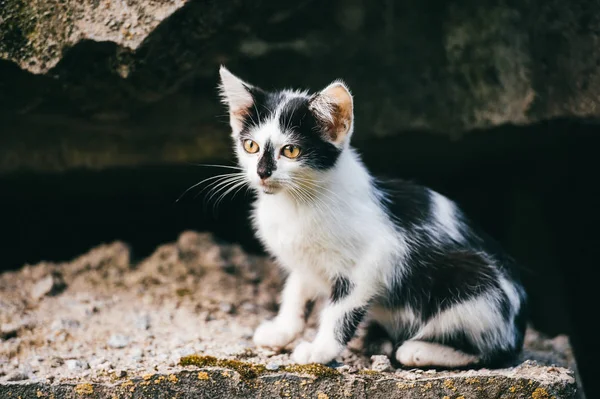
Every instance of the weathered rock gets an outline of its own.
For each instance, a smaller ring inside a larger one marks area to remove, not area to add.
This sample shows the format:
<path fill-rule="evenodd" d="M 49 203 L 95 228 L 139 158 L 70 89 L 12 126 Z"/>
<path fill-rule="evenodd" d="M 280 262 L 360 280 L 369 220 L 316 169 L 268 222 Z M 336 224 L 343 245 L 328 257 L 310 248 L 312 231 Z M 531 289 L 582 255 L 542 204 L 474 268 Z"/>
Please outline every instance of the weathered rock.
<path fill-rule="evenodd" d="M 82 371 L 90 368 L 89 364 L 86 361 L 78 359 L 70 359 L 65 361 L 65 363 L 69 371 Z"/>
<path fill-rule="evenodd" d="M 118 334 L 113 334 L 109 339 L 107 342 L 108 345 L 113 348 L 125 348 L 130 342 L 130 337 L 124 335 Z"/>
<path fill-rule="evenodd" d="M 0 395 L 7 398 L 9 393 L 14 397 L 33 398 L 43 395 L 53 395 L 64 399 L 85 397 L 94 399 L 119 397 L 188 398 L 245 398 L 268 397 L 302 397 L 324 399 L 355 397 L 360 398 L 392 398 L 396 397 L 425 399 L 432 398 L 498 398 L 509 397 L 517 399 L 559 398 L 568 399 L 575 397 L 572 377 L 563 369 L 550 369 L 524 365 L 516 369 L 502 372 L 472 371 L 447 375 L 443 373 L 434 377 L 413 375 L 409 371 L 403 374 L 377 373 L 350 375 L 338 374 L 322 375 L 321 369 L 308 367 L 292 372 L 272 372 L 248 373 L 244 366 L 251 370 L 251 366 L 241 363 L 237 367 L 197 368 L 189 370 L 178 370 L 168 374 L 154 373 L 120 380 L 115 383 L 106 378 L 92 381 L 76 380 L 48 383 L 16 383 L 0 385 Z"/>
<path fill-rule="evenodd" d="M 4 134 L 0 137 L 0 172 L 29 169 L 48 171 L 82 167 L 93 168 L 222 159 L 230 154 L 226 118 L 216 97 L 217 65 L 225 63 L 247 80 L 262 86 L 306 86 L 316 89 L 339 77 L 346 79 L 356 96 L 356 140 L 366 142 L 378 137 L 425 130 L 456 136 L 466 131 L 505 124 L 525 124 L 558 117 L 597 118 L 599 113 L 600 60 L 600 3 L 593 1 L 565 2 L 560 0 L 513 2 L 456 0 L 438 3 L 411 0 L 403 5 L 355 0 L 319 3 L 314 0 L 287 4 L 273 0 L 220 2 L 127 0 L 67 1 L 0 0 L 0 57 L 8 61 L 0 63 L 0 117 Z"/>
<path fill-rule="evenodd" d="M 78 43 L 87 40 L 98 42 L 114 42 L 125 48 L 136 49 L 151 32 L 166 18 L 185 4 L 187 0 L 157 1 L 120 1 L 100 0 L 96 1 L 60 0 L 49 0 L 41 2 L 28 0 L 0 0 L 0 57 L 17 62 L 24 69 L 34 73 L 46 73 L 62 59 L 64 51 Z"/>
<path fill-rule="evenodd" d="M 32 298 L 37 300 L 47 295 L 55 295 L 63 291 L 66 286 L 60 273 L 55 272 L 50 274 L 43 278 L 34 285 L 32 289 L 31 294 Z"/>
<path fill-rule="evenodd" d="M 391 371 L 393 368 L 391 364 L 390 360 L 387 356 L 383 355 L 375 355 L 371 357 L 372 365 L 371 364 L 371 369 L 375 371 L 382 372 Z"/>
<path fill-rule="evenodd" d="M 14 320 L 15 325 L 25 312 L 36 322 L 27 324 L 27 339 L 9 339 L 0 345 L 0 397 L 34 398 L 53 395 L 57 398 L 172 397 L 248 398 L 277 396 L 331 398 L 353 397 L 460 398 L 574 398 L 576 393 L 575 364 L 568 342 L 563 336 L 550 340 L 530 330 L 527 335 L 526 348 L 521 365 L 513 368 L 451 372 L 394 369 L 386 357 L 365 358 L 360 352 L 362 329 L 333 367 L 295 365 L 289 355 L 291 346 L 282 352 L 254 347 L 251 333 L 261 321 L 273 315 L 266 297 L 275 302 L 280 289 L 280 279 L 275 265 L 266 259 L 241 253 L 232 246 L 216 244 L 210 235 L 185 232 L 177 242 L 159 247 L 154 254 L 136 264 L 131 264 L 127 247 L 121 244 L 103 245 L 76 259 L 59 265 L 44 263 L 17 271 L 0 274 L 0 302 L 10 299 L 16 306 L 0 308 L 0 320 Z M 29 298 L 30 288 L 40 276 L 60 267 L 68 287 L 60 296 L 45 296 L 32 304 Z M 247 273 L 242 267 L 231 270 L 218 266 L 230 262 L 234 251 L 238 264 L 250 264 L 255 273 Z M 140 329 L 133 320 L 140 315 L 152 314 L 152 324 Z M 302 339 L 314 337 L 317 316 L 315 311 Z M 86 313 L 78 304 L 103 303 L 96 312 Z M 221 303 L 230 303 L 238 310 L 233 313 L 220 311 Z M 253 303 L 252 311 L 247 312 L 239 303 Z M 47 339 L 48 334 L 62 333 L 62 339 Z M 214 311 L 215 318 L 207 319 L 203 313 Z M 30 375 L 36 376 L 23 382 L 15 382 Z M 63 324 L 77 326 L 64 331 Z M 57 320 L 70 320 L 64 323 L 51 323 Z"/>

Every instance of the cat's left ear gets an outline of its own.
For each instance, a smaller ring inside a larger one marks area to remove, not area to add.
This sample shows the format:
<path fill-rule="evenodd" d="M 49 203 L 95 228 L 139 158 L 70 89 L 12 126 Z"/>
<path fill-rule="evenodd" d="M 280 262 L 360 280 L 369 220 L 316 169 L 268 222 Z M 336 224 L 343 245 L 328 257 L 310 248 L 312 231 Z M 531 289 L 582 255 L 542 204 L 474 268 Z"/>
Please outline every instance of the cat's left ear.
<path fill-rule="evenodd" d="M 341 145 L 349 140 L 353 130 L 353 98 L 348 88 L 343 82 L 338 80 L 332 83 L 311 99 L 309 108 L 320 122 L 326 135 L 328 140 L 337 145 Z"/>
<path fill-rule="evenodd" d="M 234 75 L 222 65 L 219 71 L 221 79 L 219 89 L 222 101 L 229 108 L 230 122 L 231 127 L 234 135 L 239 134 L 243 127 L 244 121 L 248 114 L 248 112 L 254 101 L 252 94 L 250 93 L 251 85 L 243 81 Z"/>

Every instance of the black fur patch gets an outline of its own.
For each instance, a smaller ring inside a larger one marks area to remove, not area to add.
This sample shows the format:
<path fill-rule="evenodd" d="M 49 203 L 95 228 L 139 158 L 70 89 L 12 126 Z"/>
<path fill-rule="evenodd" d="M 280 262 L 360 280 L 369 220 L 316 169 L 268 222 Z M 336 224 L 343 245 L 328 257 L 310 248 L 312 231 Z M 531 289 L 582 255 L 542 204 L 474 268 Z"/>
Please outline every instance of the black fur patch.
<path fill-rule="evenodd" d="M 263 150 L 263 153 L 257 165 L 257 173 L 261 179 L 269 178 L 276 169 L 276 163 L 274 157 L 274 150 L 270 139 L 266 144 Z"/>
<path fill-rule="evenodd" d="M 335 278 L 333 284 L 330 299 L 334 303 L 348 296 L 353 288 L 352 282 L 347 278 L 343 276 L 339 276 Z"/>
<path fill-rule="evenodd" d="M 337 339 L 340 344 L 345 345 L 351 340 L 354 335 L 359 324 L 362 320 L 366 313 L 366 307 L 360 307 L 362 308 L 357 308 L 345 314 L 342 319 L 338 321 L 335 330 L 335 334 Z"/>
<path fill-rule="evenodd" d="M 382 205 L 386 208 L 389 216 L 393 218 L 398 225 L 404 229 L 409 230 L 426 222 L 431 218 L 432 210 L 431 191 L 425 187 L 406 181 L 394 180 L 396 181 L 381 181 L 377 183 L 378 189 L 386 193 L 386 200 L 384 200 Z"/>
<path fill-rule="evenodd" d="M 363 340 L 363 350 L 367 356 L 376 355 L 382 355 L 382 347 L 385 343 L 392 342 L 392 339 L 386 330 L 377 322 L 371 321 L 367 326 Z"/>
<path fill-rule="evenodd" d="M 476 354 L 481 357 L 481 365 L 499 365 L 515 358 L 522 346 L 526 322 L 525 294 L 521 295 L 522 304 L 515 317 L 509 299 L 500 286 L 499 279 L 502 275 L 518 286 L 520 277 L 516 264 L 496 242 L 482 232 L 457 210 L 456 217 L 460 220 L 462 239 L 458 241 L 448 236 L 441 240 L 431 235 L 431 225 L 435 223 L 431 190 L 412 183 L 399 181 L 391 184 L 378 184 L 387 195 L 382 202 L 400 230 L 404 232 L 409 240 L 409 250 L 399 266 L 395 281 L 390 282 L 387 291 L 376 301 L 391 309 L 411 308 L 424 323 L 437 314 L 461 302 L 478 297 L 488 292 L 499 298 L 499 302 L 490 304 L 507 322 L 515 324 L 515 336 L 502 347 L 477 348 L 469 335 L 459 331 L 452 335 L 431 338 L 430 341 L 453 347 L 466 353 Z M 410 337 L 410 332 L 393 331 L 397 346 Z M 492 338 L 486 340 L 485 335 L 495 333 L 490 331 L 485 333 L 482 342 L 494 342 Z"/>
<path fill-rule="evenodd" d="M 497 279 L 497 272 L 492 263 L 481 254 L 460 248 L 441 248 L 432 244 L 431 247 L 410 251 L 405 260 L 404 272 L 398 276 L 398 281 L 394 282 L 386 299 L 383 304 L 391 308 L 398 308 L 409 305 L 425 321 L 455 304 L 478 296 L 493 289 L 500 291 Z"/>
<path fill-rule="evenodd" d="M 322 127 L 309 109 L 309 100 L 305 98 L 293 98 L 287 102 L 280 115 L 279 120 L 280 125 L 283 131 L 289 134 L 294 143 L 300 147 L 302 151 L 298 159 L 306 165 L 314 169 L 325 170 L 334 166 L 341 152 L 340 149 L 325 139 L 325 135 Z"/>
<path fill-rule="evenodd" d="M 305 305 L 304 315 L 304 319 L 306 322 L 309 318 L 313 310 L 315 305 L 315 301 L 313 300 L 309 300 Z"/>

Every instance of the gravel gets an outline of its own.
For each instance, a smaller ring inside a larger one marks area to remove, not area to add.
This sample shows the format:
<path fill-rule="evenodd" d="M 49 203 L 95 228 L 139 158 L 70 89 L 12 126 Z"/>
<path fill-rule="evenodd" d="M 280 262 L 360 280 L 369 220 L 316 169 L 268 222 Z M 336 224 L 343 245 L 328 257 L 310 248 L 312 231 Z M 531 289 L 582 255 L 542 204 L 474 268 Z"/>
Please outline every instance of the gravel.
<path fill-rule="evenodd" d="M 269 362 L 266 366 L 266 369 L 271 371 L 275 371 L 279 369 L 280 367 L 281 366 L 277 363 L 273 362 Z"/>
<path fill-rule="evenodd" d="M 43 297 L 47 295 L 55 295 L 61 292 L 65 288 L 65 284 L 62 277 L 59 273 L 54 273 L 44 277 L 34 284 L 31 290 L 31 295 L 33 299 L 38 300 Z"/>
<path fill-rule="evenodd" d="M 85 370 L 90 368 L 89 364 L 85 361 L 76 359 L 70 359 L 65 361 L 65 363 L 69 371 L 80 371 Z"/>
<path fill-rule="evenodd" d="M 117 334 L 113 334 L 109 339 L 107 342 L 108 345 L 113 348 L 123 348 L 127 347 L 130 342 L 130 337 L 125 335 Z"/>
<path fill-rule="evenodd" d="M 387 356 L 383 355 L 375 355 L 370 357 L 372 362 L 371 367 L 372 371 L 373 370 L 381 372 L 392 371 L 393 369 L 392 365 L 389 358 Z"/>

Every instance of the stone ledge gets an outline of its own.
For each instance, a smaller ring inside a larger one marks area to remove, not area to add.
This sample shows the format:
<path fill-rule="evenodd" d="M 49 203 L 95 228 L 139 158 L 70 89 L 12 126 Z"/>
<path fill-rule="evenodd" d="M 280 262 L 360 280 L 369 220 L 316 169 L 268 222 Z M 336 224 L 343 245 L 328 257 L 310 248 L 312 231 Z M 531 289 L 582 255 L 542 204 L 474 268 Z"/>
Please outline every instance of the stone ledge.
<path fill-rule="evenodd" d="M 563 368 L 538 366 L 530 364 L 524 364 L 516 368 L 504 370 L 485 370 L 430 374 L 405 371 L 398 373 L 382 373 L 365 370 L 355 375 L 343 373 L 338 376 L 321 377 L 317 375 L 302 373 L 271 373 L 254 378 L 246 379 L 235 370 L 226 368 L 195 368 L 191 370 L 179 370 L 169 374 L 150 374 L 128 378 L 99 381 L 67 381 L 51 384 L 42 382 L 30 383 L 17 382 L 0 384 L 0 395 L 5 398 L 30 398 L 51 397 L 68 399 L 81 397 L 102 399 L 147 397 L 171 399 L 200 398 L 242 398 L 275 397 L 331 399 L 338 398 L 442 398 L 446 399 L 477 398 L 501 398 L 526 399 L 575 398 L 574 378 L 569 371 Z"/>
<path fill-rule="evenodd" d="M 335 368 L 318 365 L 299 366 L 292 363 L 289 354 L 294 344 L 277 351 L 254 347 L 251 338 L 253 330 L 262 320 L 273 316 L 281 281 L 275 265 L 265 258 L 247 255 L 237 245 L 219 245 L 207 234 L 184 232 L 175 243 L 160 246 L 149 258 L 134 262 L 127 246 L 120 242 L 100 246 L 72 261 L 60 264 L 43 263 L 0 275 L 0 397 L 5 398 L 174 398 L 195 398 L 314 397 L 319 399 L 348 397 L 369 398 L 522 398 L 543 399 L 576 398 L 575 364 L 566 336 L 545 339 L 532 330 L 528 331 L 522 364 L 517 367 L 493 370 L 484 369 L 453 372 L 395 369 L 362 356 L 360 349 L 361 331 L 339 358 Z M 316 317 L 311 317 L 303 339 L 314 337 Z"/>

